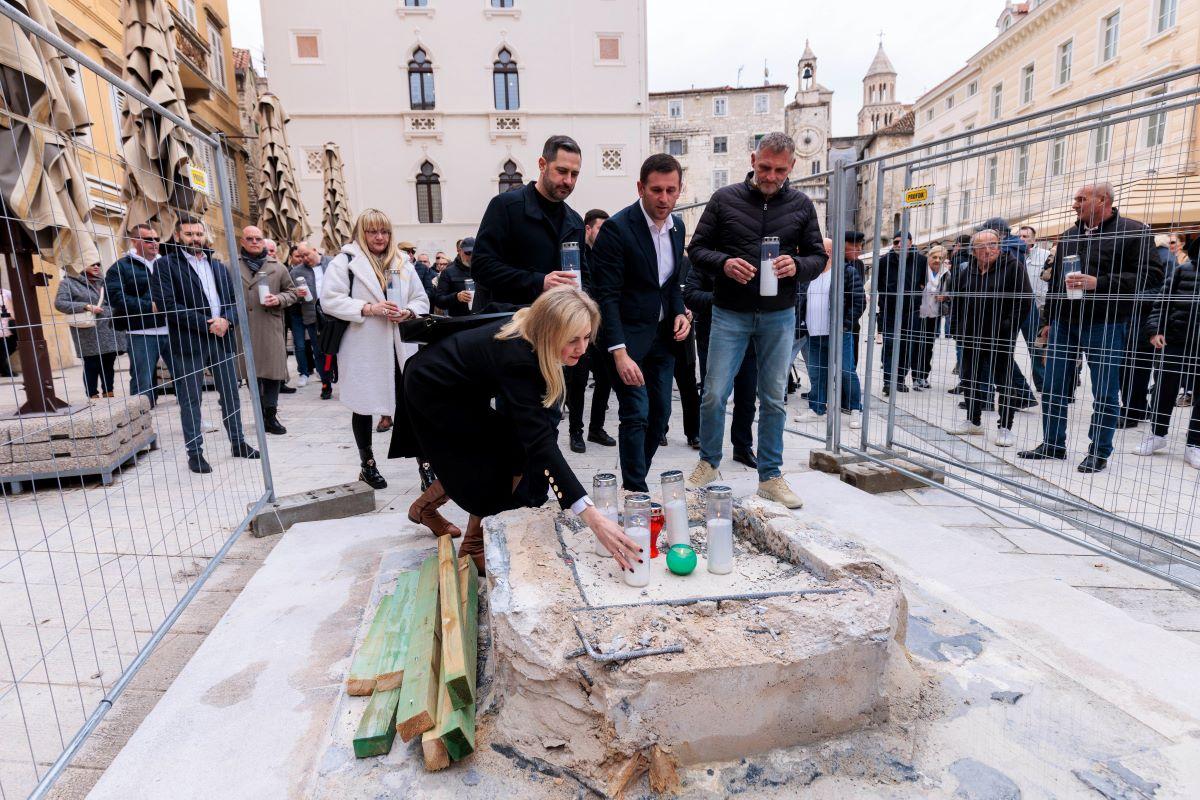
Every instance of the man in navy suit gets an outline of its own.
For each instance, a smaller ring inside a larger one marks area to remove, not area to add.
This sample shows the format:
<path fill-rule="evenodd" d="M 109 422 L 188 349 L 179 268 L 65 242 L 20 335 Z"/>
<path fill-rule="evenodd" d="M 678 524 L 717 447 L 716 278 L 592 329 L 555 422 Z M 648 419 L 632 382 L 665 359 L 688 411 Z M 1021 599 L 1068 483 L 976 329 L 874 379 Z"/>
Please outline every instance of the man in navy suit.
<path fill-rule="evenodd" d="M 680 273 L 684 251 L 684 229 L 682 220 L 671 215 L 681 191 L 682 168 L 676 159 L 665 153 L 650 156 L 642 165 L 637 188 L 640 200 L 613 215 L 599 231 L 591 255 L 592 284 L 602 317 L 600 336 L 601 349 L 611 354 L 614 375 L 613 386 L 619 401 L 619 448 L 623 485 L 625 490 L 647 492 L 646 475 L 669 421 L 674 363 L 672 342 L 686 339 L 690 327 L 680 290 Z"/>
<path fill-rule="evenodd" d="M 208 473 L 213 470 L 203 456 L 203 440 L 200 421 L 200 404 L 203 374 L 207 368 L 214 379 L 223 419 L 234 457 L 257 459 L 260 454 L 245 442 L 241 420 L 237 365 L 237 338 L 233 330 L 238 320 L 235 289 L 228 269 L 205 246 L 207 234 L 204 224 L 194 217 L 180 215 L 173 239 L 156 265 L 152 290 L 153 303 L 165 317 L 170 339 L 173 378 L 180 409 L 189 469 L 196 473 Z"/>

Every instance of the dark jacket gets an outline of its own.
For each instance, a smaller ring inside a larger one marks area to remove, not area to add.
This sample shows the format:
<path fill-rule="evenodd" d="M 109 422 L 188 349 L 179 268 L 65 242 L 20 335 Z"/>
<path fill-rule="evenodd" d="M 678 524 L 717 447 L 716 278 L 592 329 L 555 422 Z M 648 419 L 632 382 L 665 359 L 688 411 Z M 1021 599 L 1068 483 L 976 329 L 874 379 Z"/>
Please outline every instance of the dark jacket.
<path fill-rule="evenodd" d="M 1011 342 L 1032 305 L 1032 292 L 1024 266 L 1013 256 L 1002 251 L 988 273 L 981 273 L 974 256 L 954 281 L 954 307 L 959 316 L 959 332 L 965 345 L 986 348 L 1000 347 L 1002 342 Z"/>
<path fill-rule="evenodd" d="M 732 311 L 768 311 L 788 309 L 794 307 L 797 282 L 810 280 L 821 273 L 826 260 L 821 232 L 815 209 L 807 195 L 785 183 L 779 192 L 767 199 L 753 184 L 750 175 L 742 182 L 728 185 L 716 191 L 707 203 L 688 247 L 688 253 L 694 266 L 714 277 L 714 305 Z M 777 296 L 760 297 L 758 274 L 744 286 L 725 274 L 724 265 L 729 258 L 740 257 L 758 268 L 761 255 L 761 240 L 767 236 L 780 237 L 780 255 L 791 255 L 796 263 L 796 275 L 779 280 Z"/>
<path fill-rule="evenodd" d="M 466 290 L 465 280 L 473 279 L 472 268 L 456 256 L 455 260 L 440 274 L 433 296 L 433 305 L 446 310 L 448 315 L 452 317 L 468 316 L 472 313 L 467 304 L 460 301 L 455 297 L 458 293 Z"/>
<path fill-rule="evenodd" d="M 426 265 L 419 261 L 412 261 L 414 268 L 422 284 L 422 286 L 428 298 L 433 298 L 436 290 L 434 285 L 434 281 L 438 274 L 434 268 Z"/>
<path fill-rule="evenodd" d="M 291 268 L 289 273 L 293 281 L 298 277 L 304 277 L 310 294 L 315 298 L 311 303 L 308 299 L 301 300 L 286 309 L 287 315 L 299 314 L 305 325 L 317 324 L 321 319 L 319 298 L 316 293 L 317 285 L 315 269 L 307 264 L 301 264 Z M 331 259 L 325 256 L 321 256 L 321 268 L 326 267 Z"/>
<path fill-rule="evenodd" d="M 409 423 L 450 498 L 468 513 L 484 516 L 520 506 L 524 499 L 540 500 L 545 497 L 545 488 L 528 499 L 513 493 L 512 476 L 518 474 L 549 481 L 562 508 L 568 508 L 586 493 L 558 447 L 558 425 L 562 418 L 558 406 L 544 408 L 541 401 L 546 389 L 534 350 L 524 339 L 496 340 L 501 321 L 450 336 L 423 349 L 406 364 L 403 388 Z"/>
<path fill-rule="evenodd" d="M 698 340 L 707 346 L 711 326 L 714 280 L 711 276 L 691 266 L 690 259 L 686 259 L 683 278 L 682 294 L 685 305 L 693 313 L 692 328 Z"/>
<path fill-rule="evenodd" d="M 151 284 L 154 275 L 142 262 L 127 254 L 114 263 L 105 274 L 105 287 L 108 301 L 112 308 L 114 327 L 118 330 L 133 331 L 163 327 L 166 323 L 164 314 L 152 312 Z"/>
<path fill-rule="evenodd" d="M 544 275 L 560 269 L 560 245 L 566 242 L 575 242 L 581 245 L 581 260 L 585 258 L 585 233 L 582 217 L 564 203 L 564 218 L 557 231 L 540 209 L 534 181 L 521 188 L 494 196 L 489 203 L 480 224 L 472 257 L 472 272 L 477 283 L 477 292 L 473 310 L 479 311 L 489 304 L 497 304 L 497 310 L 530 304 L 543 292 Z"/>
<path fill-rule="evenodd" d="M 857 269 L 850 262 L 843 265 L 844 277 L 843 294 L 844 298 L 842 327 L 844 332 L 850 332 L 854 330 L 854 325 L 865 310 L 866 302 L 864 289 Z M 797 287 L 798 295 L 797 312 L 798 326 L 802 334 L 807 334 L 806 314 L 807 310 L 807 291 L 811 281 L 807 281 Z"/>
<path fill-rule="evenodd" d="M 684 225 L 681 218 L 673 216 L 670 237 L 674 264 L 672 273 L 665 283 L 659 284 L 658 263 L 650 230 L 640 200 L 614 214 L 601 228 L 592 249 L 589 278 L 594 298 L 600 307 L 602 320 L 599 342 L 602 351 L 623 343 L 633 361 L 640 361 L 649 350 L 660 327 L 660 318 L 671 320 L 685 312 L 679 281 L 682 260 L 684 256 Z"/>
<path fill-rule="evenodd" d="M 1096 232 L 1089 234 L 1080 220 L 1059 237 L 1043 320 L 1044 326 L 1054 322 L 1076 326 L 1124 322 L 1152 300 L 1162 287 L 1164 272 L 1149 228 L 1143 223 L 1120 216 L 1114 208 L 1112 215 L 1101 224 Z M 1079 300 L 1071 300 L 1066 297 L 1064 259 L 1072 254 L 1079 257 L 1079 271 L 1097 277 L 1097 287 Z"/>
<path fill-rule="evenodd" d="M 180 246 L 170 243 L 164 246 L 164 253 L 156 263 L 152 291 L 153 300 L 164 314 L 170 333 L 171 353 L 187 355 L 207 350 L 211 353 L 229 353 L 237 350 L 237 336 L 234 328 L 239 324 L 234 285 L 227 267 L 208 250 L 203 251 L 210 263 L 220 303 L 220 315 L 230 322 L 230 329 L 222 338 L 211 334 L 208 329 L 208 320 L 211 316 L 209 302 L 201 284 Z"/>
<path fill-rule="evenodd" d="M 883 333 L 890 335 L 894 326 L 897 294 L 901 277 L 900 254 L 896 248 L 881 257 L 876 273 L 878 283 L 878 323 Z M 906 323 L 910 322 L 915 327 L 919 312 L 921 297 L 928 275 L 927 259 L 915 247 L 909 246 L 904 273 L 904 289 L 901 301 L 901 319 Z"/>
<path fill-rule="evenodd" d="M 1200 354 L 1200 276 L 1194 261 L 1175 265 L 1170 283 L 1166 286 L 1162 295 L 1155 301 L 1143 327 L 1142 334 L 1146 339 L 1158 334 L 1164 335 L 1169 345 L 1183 345 L 1189 353 Z"/>

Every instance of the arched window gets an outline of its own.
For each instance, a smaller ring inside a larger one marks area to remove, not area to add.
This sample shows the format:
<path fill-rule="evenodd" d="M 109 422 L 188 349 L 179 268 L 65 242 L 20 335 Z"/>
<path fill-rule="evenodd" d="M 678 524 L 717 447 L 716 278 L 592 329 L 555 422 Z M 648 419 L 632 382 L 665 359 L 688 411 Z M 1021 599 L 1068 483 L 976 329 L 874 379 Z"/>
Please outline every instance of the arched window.
<path fill-rule="evenodd" d="M 432 65 L 423 49 L 418 48 L 413 51 L 412 57 L 408 64 L 408 72 L 410 88 L 410 106 L 412 110 L 431 110 L 435 108 L 434 82 Z"/>
<path fill-rule="evenodd" d="M 503 170 L 499 175 L 499 193 L 504 193 L 516 189 L 520 189 L 523 185 L 523 175 L 518 171 L 517 166 L 512 160 L 507 160 L 503 166 Z"/>
<path fill-rule="evenodd" d="M 519 110 L 519 83 L 516 63 L 507 49 L 501 49 L 495 62 L 493 72 L 495 109 L 500 110 Z"/>
<path fill-rule="evenodd" d="M 421 223 L 440 223 L 442 219 L 442 202 L 439 175 L 434 171 L 434 167 L 428 160 L 421 164 L 416 180 L 418 220 Z"/>

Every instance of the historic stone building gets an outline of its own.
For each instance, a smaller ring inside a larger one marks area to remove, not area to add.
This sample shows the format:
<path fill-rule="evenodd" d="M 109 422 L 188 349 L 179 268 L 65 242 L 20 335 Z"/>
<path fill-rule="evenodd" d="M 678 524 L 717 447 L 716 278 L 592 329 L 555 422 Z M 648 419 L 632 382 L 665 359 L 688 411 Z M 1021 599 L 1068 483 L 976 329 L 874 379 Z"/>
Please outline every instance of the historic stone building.
<path fill-rule="evenodd" d="M 793 184 L 809 195 L 816 207 L 823 230 L 828 230 L 827 201 L 829 181 L 826 172 L 829 167 L 828 150 L 832 136 L 832 105 L 833 91 L 821 85 L 817 79 L 817 58 L 807 41 L 797 69 L 797 89 L 794 100 L 785 108 L 785 129 L 795 140 L 797 147 L 797 161 L 791 177 Z"/>

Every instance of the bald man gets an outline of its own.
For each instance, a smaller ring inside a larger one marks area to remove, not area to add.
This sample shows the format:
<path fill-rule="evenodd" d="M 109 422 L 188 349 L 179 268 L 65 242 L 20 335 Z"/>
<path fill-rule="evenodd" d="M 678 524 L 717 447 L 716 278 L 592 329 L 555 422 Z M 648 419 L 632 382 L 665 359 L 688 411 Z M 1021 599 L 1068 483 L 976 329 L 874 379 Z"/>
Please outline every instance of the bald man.
<path fill-rule="evenodd" d="M 239 259 L 240 274 L 247 310 L 247 325 L 254 358 L 264 417 L 264 429 L 267 433 L 281 435 L 287 432 L 277 417 L 279 389 L 288 378 L 288 372 L 284 318 L 285 309 L 300 301 L 289 273 L 270 253 L 261 230 L 254 226 L 246 226 L 242 232 Z M 244 362 L 241 369 L 243 379 L 246 374 Z"/>

